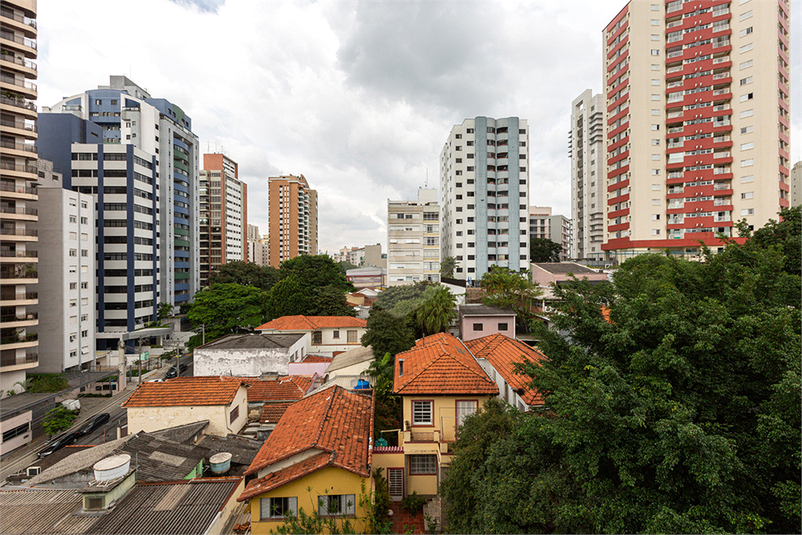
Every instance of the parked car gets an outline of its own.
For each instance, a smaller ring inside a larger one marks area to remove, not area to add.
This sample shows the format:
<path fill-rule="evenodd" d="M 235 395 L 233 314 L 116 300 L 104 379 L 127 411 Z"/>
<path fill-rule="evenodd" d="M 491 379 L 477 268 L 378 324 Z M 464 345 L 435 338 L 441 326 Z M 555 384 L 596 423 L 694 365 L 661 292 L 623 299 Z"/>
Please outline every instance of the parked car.
<path fill-rule="evenodd" d="M 184 372 L 188 369 L 188 365 L 185 363 L 180 363 L 179 366 L 179 373 L 183 373 Z"/>
<path fill-rule="evenodd" d="M 66 446 L 75 442 L 81 436 L 76 432 L 69 432 L 71 433 L 66 433 L 58 437 L 47 444 L 45 448 L 38 453 L 38 458 L 43 458 Z"/>
<path fill-rule="evenodd" d="M 76 432 L 79 436 L 83 436 L 87 435 L 91 433 L 109 421 L 110 417 L 109 413 L 100 413 L 91 418 L 84 423 Z"/>
<path fill-rule="evenodd" d="M 165 375 L 165 379 L 170 379 L 178 377 L 179 373 L 177 368 L 173 366 L 168 369 L 168 370 Z"/>

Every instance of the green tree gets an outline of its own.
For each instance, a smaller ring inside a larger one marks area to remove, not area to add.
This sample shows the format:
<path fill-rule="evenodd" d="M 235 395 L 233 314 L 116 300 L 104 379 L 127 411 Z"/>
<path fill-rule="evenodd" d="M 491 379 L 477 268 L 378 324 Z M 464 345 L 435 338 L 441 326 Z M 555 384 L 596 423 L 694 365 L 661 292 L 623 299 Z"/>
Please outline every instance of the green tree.
<path fill-rule="evenodd" d="M 322 288 L 328 286 L 333 286 L 342 290 L 344 294 L 355 290 L 354 286 L 347 280 L 343 271 L 333 259 L 327 255 L 301 255 L 283 262 L 280 267 L 281 277 L 285 278 L 291 275 L 296 275 L 303 284 L 310 288 Z"/>
<path fill-rule="evenodd" d="M 455 309 L 455 297 L 448 288 L 441 286 L 435 290 L 435 293 L 418 308 L 415 313 L 415 317 L 416 323 L 424 336 L 446 331 L 453 320 L 457 318 L 457 313 Z"/>
<path fill-rule="evenodd" d="M 68 409 L 62 405 L 57 405 L 56 407 L 48 411 L 43 421 L 42 426 L 45 431 L 50 435 L 54 435 L 69 428 L 77 417 L 77 411 L 73 411 Z"/>
<path fill-rule="evenodd" d="M 252 286 L 267 291 L 282 278 L 279 270 L 270 266 L 260 266 L 254 263 L 239 261 L 233 261 L 216 267 L 210 274 L 209 280 L 211 284 L 226 284 L 235 283 L 247 286 Z"/>
<path fill-rule="evenodd" d="M 394 379 L 394 356 L 386 352 L 382 357 L 376 357 L 362 374 L 373 378 L 376 404 L 374 418 L 374 435 L 377 439 L 382 437 L 381 430 L 397 429 L 401 428 L 401 414 L 402 410 L 400 396 L 393 393 Z M 393 435 L 386 437 L 394 443 Z"/>
<path fill-rule="evenodd" d="M 532 238 L 530 241 L 530 256 L 532 262 L 561 262 L 560 256 L 562 253 L 562 245 L 546 238 Z"/>
<path fill-rule="evenodd" d="M 356 316 L 356 310 L 348 304 L 345 295 L 341 289 L 333 285 L 329 285 L 321 288 L 316 288 L 313 293 L 312 308 L 306 314 L 320 316 Z"/>
<path fill-rule="evenodd" d="M 386 352 L 393 356 L 413 347 L 415 343 L 414 332 L 408 325 L 405 318 L 396 316 L 386 311 L 374 308 L 370 313 L 366 327 L 366 331 L 362 338 L 362 346 L 371 346 L 374 356 L 378 359 L 383 357 Z"/>
<path fill-rule="evenodd" d="M 14 383 L 19 384 L 26 390 L 33 394 L 44 393 L 56 393 L 69 388 L 69 382 L 64 374 L 31 373 L 27 375 L 25 383 Z"/>
<path fill-rule="evenodd" d="M 157 317 L 160 322 L 167 318 L 171 317 L 173 312 L 174 306 L 168 303 L 163 302 L 159 304 L 157 310 Z"/>
<path fill-rule="evenodd" d="M 531 272 L 516 272 L 505 267 L 493 266 L 484 274 L 480 282 L 486 293 L 483 299 L 485 305 L 503 308 L 511 308 L 516 314 L 516 326 L 524 332 L 533 317 L 532 308 L 535 299 L 542 295 L 542 289 L 535 283 L 531 282 Z"/>
<path fill-rule="evenodd" d="M 342 261 L 337 263 L 341 270 L 344 275 L 346 274 L 348 270 L 353 269 L 360 267 L 346 261 Z"/>
<path fill-rule="evenodd" d="M 424 281 L 412 285 L 394 286 L 386 289 L 380 293 L 372 308 L 378 308 L 387 311 L 396 316 L 402 317 L 412 313 L 427 300 L 432 297 L 440 286 Z"/>
<path fill-rule="evenodd" d="M 271 320 L 279 317 L 297 315 L 309 315 L 315 305 L 314 300 L 314 289 L 307 286 L 297 275 L 291 274 L 277 283 L 267 294 L 266 311 L 268 319 Z"/>
<path fill-rule="evenodd" d="M 214 284 L 210 287 L 197 292 L 194 297 L 194 302 L 187 315 L 197 334 L 191 338 L 188 346 L 190 350 L 202 343 L 201 329 L 205 329 L 205 338 L 207 342 L 214 340 L 228 334 L 234 333 L 249 332 L 254 328 L 262 324 L 265 318 L 266 295 L 263 291 L 256 287 L 231 283 L 229 284 Z"/>
<path fill-rule="evenodd" d="M 442 259 L 440 263 L 440 272 L 441 276 L 449 278 L 453 278 L 456 265 L 456 258 L 448 256 Z"/>

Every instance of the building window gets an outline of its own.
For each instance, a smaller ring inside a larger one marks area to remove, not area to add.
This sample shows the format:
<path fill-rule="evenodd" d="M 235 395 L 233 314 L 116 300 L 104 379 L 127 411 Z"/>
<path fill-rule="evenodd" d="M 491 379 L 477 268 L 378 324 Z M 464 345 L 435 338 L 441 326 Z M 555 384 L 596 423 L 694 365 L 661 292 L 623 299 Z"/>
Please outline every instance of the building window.
<path fill-rule="evenodd" d="M 314 331 L 312 334 L 312 343 L 318 345 L 322 344 L 322 331 Z"/>
<path fill-rule="evenodd" d="M 437 455 L 409 455 L 409 475 L 436 475 L 437 471 Z"/>
<path fill-rule="evenodd" d="M 355 330 L 348 330 L 347 333 L 347 343 L 350 344 L 354 344 L 358 343 L 357 338 L 357 331 Z"/>
<path fill-rule="evenodd" d="M 234 424 L 232 423 L 238 418 L 239 414 L 239 406 L 237 406 L 230 412 L 229 416 L 229 420 L 230 424 Z"/>
<path fill-rule="evenodd" d="M 498 323 L 498 330 L 501 331 L 507 331 L 508 329 L 508 323 Z"/>
<path fill-rule="evenodd" d="M 333 333 L 333 339 L 338 339 L 340 338 L 340 334 L 339 330 L 334 330 Z"/>
<path fill-rule="evenodd" d="M 318 496 L 318 510 L 320 516 L 352 515 L 355 515 L 355 495 L 350 494 L 348 495 L 322 495 Z"/>
<path fill-rule="evenodd" d="M 478 332 L 484 331 L 483 330 L 483 324 L 481 323 L 474 323 L 473 326 L 473 331 Z"/>
<path fill-rule="evenodd" d="M 297 515 L 297 497 L 284 497 L 280 498 L 260 498 L 260 515 L 261 519 L 281 518 L 288 516 L 293 516 Z"/>
<path fill-rule="evenodd" d="M 412 425 L 433 425 L 433 401 L 412 401 Z"/>

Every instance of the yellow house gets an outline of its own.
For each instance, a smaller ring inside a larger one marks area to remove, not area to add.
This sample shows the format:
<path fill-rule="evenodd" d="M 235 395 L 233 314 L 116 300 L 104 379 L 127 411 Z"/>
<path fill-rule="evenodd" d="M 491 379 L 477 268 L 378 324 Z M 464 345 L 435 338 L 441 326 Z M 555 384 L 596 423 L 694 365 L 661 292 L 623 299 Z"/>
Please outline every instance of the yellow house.
<path fill-rule="evenodd" d="M 251 518 L 251 533 L 266 534 L 284 522 L 287 515 L 297 516 L 301 510 L 308 515 L 318 512 L 322 517 L 335 521 L 340 528 L 347 520 L 357 532 L 364 532 L 366 512 L 359 499 L 364 490 L 367 496 L 372 489 L 371 470 L 371 453 L 373 421 L 373 393 L 360 393 L 335 386 L 316 392 L 291 405 L 284 414 L 244 475 L 256 475 L 237 500 L 249 502 Z"/>
<path fill-rule="evenodd" d="M 439 483 L 452 460 L 448 445 L 455 441 L 457 430 L 467 416 L 474 413 L 489 399 L 499 393 L 496 383 L 490 379 L 471 353 L 460 340 L 445 332 L 420 339 L 413 348 L 396 356 L 394 379 L 394 392 L 402 396 L 403 416 L 403 428 L 399 433 L 399 447 L 377 448 L 373 454 L 374 466 L 384 468 L 392 499 L 399 500 L 414 492 L 423 496 L 437 496 Z"/>

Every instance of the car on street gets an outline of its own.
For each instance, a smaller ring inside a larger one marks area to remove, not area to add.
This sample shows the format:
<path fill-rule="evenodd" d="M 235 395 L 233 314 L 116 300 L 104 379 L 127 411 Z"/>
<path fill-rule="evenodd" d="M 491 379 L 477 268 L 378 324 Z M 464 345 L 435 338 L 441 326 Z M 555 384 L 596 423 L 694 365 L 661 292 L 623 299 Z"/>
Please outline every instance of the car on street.
<path fill-rule="evenodd" d="M 110 417 L 109 413 L 101 413 L 96 415 L 88 420 L 76 431 L 81 437 L 87 435 L 91 433 L 109 421 Z"/>
<path fill-rule="evenodd" d="M 74 431 L 74 432 L 65 433 L 48 443 L 45 448 L 38 453 L 38 458 L 43 458 L 66 446 L 75 442 L 81 435 Z"/>
<path fill-rule="evenodd" d="M 183 373 L 184 372 L 188 369 L 188 365 L 185 363 L 180 363 L 179 366 L 179 373 Z"/>
<path fill-rule="evenodd" d="M 178 377 L 179 373 L 178 369 L 176 367 L 172 366 L 171 366 L 166 373 L 165 376 L 166 379 L 170 379 Z"/>

